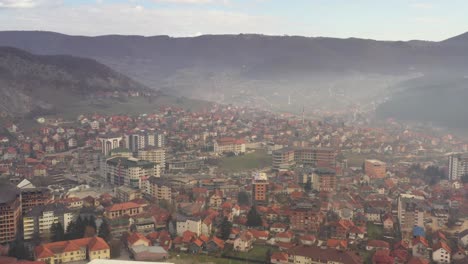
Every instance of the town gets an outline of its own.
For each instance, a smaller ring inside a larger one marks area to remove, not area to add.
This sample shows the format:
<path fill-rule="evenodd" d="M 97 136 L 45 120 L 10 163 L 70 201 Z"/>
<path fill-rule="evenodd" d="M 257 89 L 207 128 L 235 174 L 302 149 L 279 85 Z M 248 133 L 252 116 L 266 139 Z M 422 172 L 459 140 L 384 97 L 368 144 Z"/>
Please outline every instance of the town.
<path fill-rule="evenodd" d="M 153 113 L 134 115 L 85 114 L 68 121 L 58 117 L 40 117 L 32 127 L 23 127 L 20 121 L 11 119 L 0 133 L 0 263 L 80 263 L 101 259 L 160 261 L 172 263 L 368 263 L 383 264 L 468 263 L 468 142 L 450 134 L 416 126 L 410 127 L 393 120 L 371 125 L 366 119 L 352 115 L 311 117 L 277 113 L 239 106 L 214 104 L 203 111 L 191 111 L 173 107 L 161 107 Z"/>

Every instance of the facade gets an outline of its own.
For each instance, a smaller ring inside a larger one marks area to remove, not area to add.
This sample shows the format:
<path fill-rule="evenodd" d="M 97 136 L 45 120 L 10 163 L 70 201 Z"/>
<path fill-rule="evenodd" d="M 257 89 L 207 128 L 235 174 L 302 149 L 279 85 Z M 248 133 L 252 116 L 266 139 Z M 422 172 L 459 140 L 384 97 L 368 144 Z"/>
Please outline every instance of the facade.
<path fill-rule="evenodd" d="M 44 244 L 36 247 L 34 251 L 35 255 L 35 260 L 51 264 L 60 263 L 64 263 L 78 261 L 100 259 L 110 259 L 110 247 L 101 237 L 91 237 L 89 238 L 85 238 L 73 240 L 56 242 Z"/>
<path fill-rule="evenodd" d="M 204 162 L 202 159 L 194 158 L 188 158 L 183 160 L 179 159 L 172 159 L 167 161 L 166 164 L 166 171 L 170 173 L 187 172 L 195 172 L 200 170 L 204 164 Z"/>
<path fill-rule="evenodd" d="M 295 164 L 295 153 L 294 149 L 287 148 L 278 150 L 272 152 L 273 159 L 272 164 L 273 170 L 278 171 L 287 171 L 291 169 Z"/>
<path fill-rule="evenodd" d="M 335 150 L 330 148 L 302 148 L 295 150 L 294 158 L 296 163 L 301 164 L 305 166 L 317 167 L 322 168 L 322 167 L 329 168 L 336 168 L 336 155 L 337 155 Z"/>
<path fill-rule="evenodd" d="M 121 186 L 117 188 L 116 188 L 115 192 L 116 194 L 116 198 L 120 200 L 122 202 L 127 202 L 131 200 L 142 198 L 142 194 L 140 190 L 138 189 L 132 188 L 125 186 Z"/>
<path fill-rule="evenodd" d="M 49 189 L 47 188 L 23 188 L 25 189 L 21 189 L 21 197 L 22 211 L 23 215 L 25 214 L 37 206 L 40 206 L 45 204 L 49 202 L 52 198 L 52 194 L 51 194 Z"/>
<path fill-rule="evenodd" d="M 214 152 L 218 154 L 226 153 L 230 152 L 235 153 L 245 153 L 246 149 L 246 145 L 244 140 L 242 139 L 228 138 L 223 138 L 216 140 L 214 144 Z"/>
<path fill-rule="evenodd" d="M 351 251 L 341 251 L 334 248 L 323 248 L 316 246 L 298 246 L 293 248 L 288 251 L 288 259 L 289 263 L 306 264 L 322 264 L 320 263 L 329 264 L 354 264 L 363 263 L 363 260 L 361 258 Z"/>
<path fill-rule="evenodd" d="M 336 174 L 334 170 L 323 168 L 314 171 L 311 181 L 312 183 L 312 187 L 314 190 L 326 192 L 335 192 L 337 188 L 337 183 Z"/>
<path fill-rule="evenodd" d="M 449 246 L 444 242 L 439 242 L 433 246 L 432 258 L 435 263 L 442 264 L 451 263 L 451 250 Z"/>
<path fill-rule="evenodd" d="M 371 178 L 372 179 L 378 179 L 385 178 L 386 174 L 386 163 L 376 160 L 365 160 L 365 174 Z"/>
<path fill-rule="evenodd" d="M 449 180 L 458 180 L 464 175 L 468 173 L 468 154 L 456 153 L 452 153 L 448 155 Z"/>
<path fill-rule="evenodd" d="M 237 237 L 234 241 L 234 247 L 233 247 L 235 251 L 246 252 L 250 251 L 252 248 L 253 241 L 254 239 L 252 234 L 248 231 L 242 231 L 238 238 Z"/>
<path fill-rule="evenodd" d="M 18 232 L 19 223 L 21 216 L 21 193 L 15 186 L 8 184 L 0 184 L 0 244 L 9 242 L 14 241 Z"/>
<path fill-rule="evenodd" d="M 159 148 L 151 147 L 153 148 L 148 148 L 141 150 L 138 151 L 137 157 L 138 159 L 147 161 L 155 163 L 159 165 L 162 171 L 163 170 L 164 170 L 166 166 L 166 150 L 163 148 Z"/>
<path fill-rule="evenodd" d="M 253 176 L 253 180 L 252 185 L 253 183 L 253 190 L 252 188 L 253 193 L 252 197 L 253 197 L 254 202 L 258 203 L 263 204 L 268 202 L 268 176 L 263 172 L 255 172 Z"/>
<path fill-rule="evenodd" d="M 50 234 L 50 229 L 52 224 L 60 222 L 65 230 L 67 230 L 69 224 L 75 217 L 74 213 L 62 204 L 54 203 L 56 204 L 49 204 L 35 207 L 30 211 L 24 215 L 23 219 L 23 223 L 24 239 L 26 240 L 33 239 L 35 235 L 37 235 L 42 238 L 49 238 Z"/>
<path fill-rule="evenodd" d="M 110 219 L 113 219 L 118 218 L 125 215 L 132 216 L 137 215 L 143 212 L 143 208 L 142 205 L 131 202 L 124 202 L 126 203 L 122 203 L 114 204 L 106 209 L 105 212 L 105 216 Z"/>
<path fill-rule="evenodd" d="M 423 203 L 425 198 L 421 197 L 412 195 L 401 194 L 398 199 L 398 209 L 397 213 L 400 225 L 400 229 L 402 233 L 411 234 L 413 229 L 415 226 L 424 227 L 424 218 L 425 220 L 424 213 L 425 211 Z"/>
<path fill-rule="evenodd" d="M 186 217 L 178 215 L 177 218 L 176 228 L 178 236 L 182 236 L 185 231 L 190 231 L 194 233 L 198 236 L 201 234 L 201 228 L 202 222 L 200 218 L 193 217 L 193 218 Z"/>
<path fill-rule="evenodd" d="M 162 200 L 171 201 L 172 199 L 172 189 L 169 184 L 165 182 L 165 181 L 155 177 L 151 177 L 148 181 L 149 185 L 147 193 L 158 200 Z"/>
<path fill-rule="evenodd" d="M 304 204 L 296 207 L 291 210 L 290 221 L 290 227 L 292 230 L 312 232 L 318 232 L 319 229 L 324 220 L 324 216 L 319 212 L 319 208 L 313 208 L 313 206 Z"/>
<path fill-rule="evenodd" d="M 117 186 L 121 186 L 123 185 L 135 188 L 144 189 L 146 188 L 146 179 L 153 176 L 156 176 L 156 164 L 148 161 L 143 161 L 133 158 L 129 158 L 115 157 L 117 158 L 107 159 L 106 164 L 105 173 L 107 181 Z"/>
<path fill-rule="evenodd" d="M 104 156 L 109 156 L 112 150 L 120 147 L 122 143 L 123 139 L 121 136 L 108 136 L 106 137 L 100 137 L 97 139 L 100 145 L 102 154 L 106 155 Z"/>

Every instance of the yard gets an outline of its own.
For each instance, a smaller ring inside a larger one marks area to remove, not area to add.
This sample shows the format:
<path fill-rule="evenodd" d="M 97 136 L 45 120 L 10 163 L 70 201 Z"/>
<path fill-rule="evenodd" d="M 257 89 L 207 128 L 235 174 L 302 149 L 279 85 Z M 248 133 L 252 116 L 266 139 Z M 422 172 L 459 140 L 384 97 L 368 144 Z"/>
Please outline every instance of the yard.
<path fill-rule="evenodd" d="M 178 254 L 173 254 L 170 259 L 167 260 L 168 262 L 176 264 L 203 264 L 207 263 L 220 264 L 241 264 L 246 262 L 240 261 L 227 259 L 219 257 L 215 257 L 201 254 L 197 255 L 188 254 L 182 253 L 176 253 Z"/>
<path fill-rule="evenodd" d="M 255 151 L 257 152 L 249 153 L 244 155 L 229 157 L 225 157 L 220 160 L 219 165 L 219 170 L 226 172 L 239 172 L 249 170 L 261 169 L 267 167 L 271 165 L 271 157 L 264 151 Z"/>
<path fill-rule="evenodd" d="M 250 260 L 265 261 L 267 254 L 269 250 L 272 252 L 274 251 L 272 247 L 259 245 L 255 245 L 249 252 L 245 252 L 229 251 L 224 255 L 243 259 Z"/>
<path fill-rule="evenodd" d="M 374 239 L 381 240 L 383 237 L 383 226 L 376 225 L 372 223 L 368 223 L 367 226 L 367 231 L 369 240 L 370 239 Z"/>

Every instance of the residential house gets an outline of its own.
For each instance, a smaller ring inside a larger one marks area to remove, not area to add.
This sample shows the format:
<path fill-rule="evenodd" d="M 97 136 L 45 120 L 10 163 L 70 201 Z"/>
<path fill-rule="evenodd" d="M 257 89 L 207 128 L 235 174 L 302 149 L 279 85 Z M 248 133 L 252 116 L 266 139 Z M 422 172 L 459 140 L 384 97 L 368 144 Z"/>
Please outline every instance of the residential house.
<path fill-rule="evenodd" d="M 254 241 L 254 237 L 253 236 L 249 231 L 245 230 L 246 231 L 241 231 L 240 235 L 234 240 L 234 249 L 235 251 L 246 252 L 250 251 L 252 249 L 252 245 Z"/>
<path fill-rule="evenodd" d="M 86 238 L 72 240 L 49 243 L 40 245 L 36 247 L 35 246 L 34 255 L 35 260 L 47 263 L 64 263 L 78 261 L 100 259 L 110 259 L 110 247 L 101 237 L 90 237 Z"/>

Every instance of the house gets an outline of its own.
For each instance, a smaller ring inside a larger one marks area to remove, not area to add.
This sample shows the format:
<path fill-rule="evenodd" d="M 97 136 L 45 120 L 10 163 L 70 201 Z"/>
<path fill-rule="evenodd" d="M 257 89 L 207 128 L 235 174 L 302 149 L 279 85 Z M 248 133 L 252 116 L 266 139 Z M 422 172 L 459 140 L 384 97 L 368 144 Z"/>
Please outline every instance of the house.
<path fill-rule="evenodd" d="M 163 247 L 159 246 L 149 246 L 139 245 L 130 248 L 130 252 L 133 257 L 134 261 L 154 261 L 165 260 L 169 258 L 169 254 L 168 253 Z"/>
<path fill-rule="evenodd" d="M 110 247 L 101 237 L 90 237 L 86 238 L 72 240 L 49 243 L 40 245 L 36 247 L 35 246 L 34 255 L 35 260 L 47 263 L 64 263 L 76 261 L 100 259 L 110 259 Z"/>
<path fill-rule="evenodd" d="M 392 231 L 394 227 L 395 222 L 391 213 L 388 213 L 382 217 L 382 221 L 384 229 L 384 230 L 388 231 Z"/>
<path fill-rule="evenodd" d="M 428 259 L 429 257 L 430 248 L 429 245 L 428 241 L 423 237 L 417 237 L 413 239 L 412 246 L 412 255 L 416 257 L 420 257 Z"/>
<path fill-rule="evenodd" d="M 270 258 L 270 262 L 273 264 L 288 264 L 288 254 L 284 252 L 273 252 Z"/>
<path fill-rule="evenodd" d="M 272 224 L 269 229 L 270 229 L 271 232 L 278 233 L 285 232 L 287 230 L 288 226 L 286 224 L 278 222 L 276 222 Z"/>
<path fill-rule="evenodd" d="M 309 245 L 307 246 L 313 245 L 316 241 L 316 237 L 313 235 L 304 235 L 299 237 L 299 242 L 303 245 Z"/>
<path fill-rule="evenodd" d="M 367 242 L 366 249 L 366 250 L 370 251 L 375 249 L 378 250 L 389 250 L 390 248 L 390 246 L 388 242 L 380 240 L 370 240 Z"/>
<path fill-rule="evenodd" d="M 451 263 L 451 253 L 452 251 L 448 245 L 444 242 L 441 241 L 436 244 L 433 247 L 432 257 L 433 261 L 439 264 L 447 263 Z"/>
<path fill-rule="evenodd" d="M 287 251 L 289 263 L 293 263 L 310 264 L 320 263 L 347 264 L 359 264 L 363 263 L 363 259 L 351 251 L 343 251 L 331 248 L 323 248 L 316 246 L 297 246 L 292 248 Z"/>
<path fill-rule="evenodd" d="M 348 248 L 348 244 L 346 240 L 332 239 L 328 239 L 327 242 L 327 247 L 339 250 L 344 250 Z"/>
<path fill-rule="evenodd" d="M 256 242 L 264 243 L 265 242 L 269 239 L 269 233 L 268 231 L 264 231 L 253 229 L 249 229 L 250 233 L 254 236 Z"/>
<path fill-rule="evenodd" d="M 288 232 L 282 232 L 275 235 L 275 242 L 290 243 L 294 237 L 294 234 L 292 232 L 286 231 Z"/>
<path fill-rule="evenodd" d="M 206 246 L 206 250 L 210 253 L 215 252 L 217 252 L 224 249 L 224 241 L 216 237 L 214 237 L 210 240 L 209 240 Z"/>
<path fill-rule="evenodd" d="M 428 264 L 431 262 L 427 259 L 419 257 L 415 257 L 413 256 L 408 262 L 407 264 Z"/>
<path fill-rule="evenodd" d="M 190 231 L 194 233 L 198 236 L 201 234 L 201 229 L 202 223 L 200 218 L 196 217 L 186 217 L 179 215 L 178 214 L 176 225 L 177 235 L 181 236 L 185 231 Z"/>
<path fill-rule="evenodd" d="M 238 237 L 234 240 L 234 249 L 235 251 L 246 252 L 250 251 L 252 249 L 252 245 L 254 241 L 254 238 L 252 234 L 248 231 L 242 231 Z"/>
<path fill-rule="evenodd" d="M 459 233 L 458 235 L 458 239 L 460 243 L 463 247 L 467 247 L 468 245 L 468 229 L 465 229 L 465 230 Z"/>
<path fill-rule="evenodd" d="M 218 191 L 214 191 L 216 192 L 210 197 L 209 204 L 209 206 L 212 208 L 219 209 L 223 202 L 223 199 L 222 192 Z"/>
<path fill-rule="evenodd" d="M 204 246 L 204 242 L 200 239 L 195 239 L 194 242 L 193 240 L 189 246 L 189 253 L 196 254 L 197 254 L 202 251 Z"/>
<path fill-rule="evenodd" d="M 353 240 L 358 239 L 364 239 L 366 232 L 364 227 L 352 226 L 348 232 L 348 235 L 349 239 Z"/>
<path fill-rule="evenodd" d="M 139 233 L 135 232 L 133 233 L 127 237 L 127 245 L 129 248 L 142 245 L 147 247 L 151 245 L 151 241 L 143 235 Z"/>

